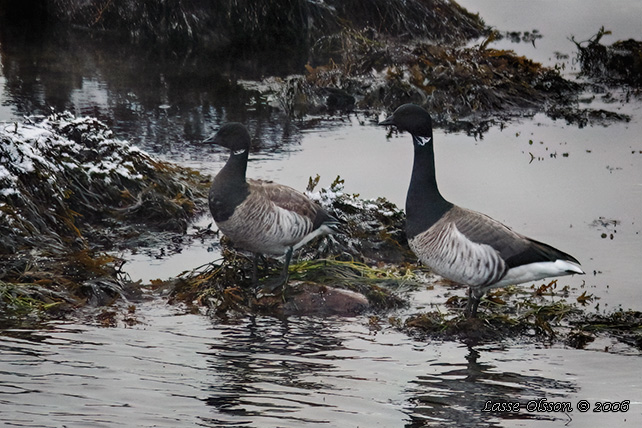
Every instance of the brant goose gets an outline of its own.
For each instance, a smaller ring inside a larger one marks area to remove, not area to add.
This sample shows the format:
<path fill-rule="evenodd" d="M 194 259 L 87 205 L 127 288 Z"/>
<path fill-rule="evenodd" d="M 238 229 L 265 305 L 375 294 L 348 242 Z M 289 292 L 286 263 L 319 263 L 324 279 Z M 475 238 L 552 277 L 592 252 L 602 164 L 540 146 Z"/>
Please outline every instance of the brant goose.
<path fill-rule="evenodd" d="M 209 208 L 218 227 L 232 242 L 234 246 L 254 253 L 253 272 L 253 283 L 257 284 L 257 267 L 259 254 L 265 254 L 285 257 L 282 273 L 274 283 L 263 287 L 270 292 L 287 283 L 289 264 L 294 250 L 302 246 L 317 236 L 332 233 L 337 221 L 322 208 L 303 194 L 289 187 L 269 181 L 246 179 L 246 172 L 251 139 L 247 129 L 241 123 L 229 123 L 222 126 L 218 132 L 204 141 L 230 149 L 231 154 L 226 164 L 215 177 L 209 192 Z"/>
<path fill-rule="evenodd" d="M 431 116 L 422 108 L 412 104 L 406 104 L 399 107 L 390 117 L 378 124 L 383 125 L 393 125 L 400 130 L 410 132 L 414 147 L 414 162 L 406 202 L 406 212 L 407 218 L 406 231 L 410 247 L 422 262 L 438 274 L 450 280 L 469 286 L 468 301 L 465 312 L 467 318 L 475 317 L 481 297 L 491 288 L 543 279 L 549 277 L 584 273 L 575 258 L 546 244 L 531 239 L 515 232 L 501 223 L 483 214 L 457 206 L 446 200 L 439 191 L 436 179 Z"/>

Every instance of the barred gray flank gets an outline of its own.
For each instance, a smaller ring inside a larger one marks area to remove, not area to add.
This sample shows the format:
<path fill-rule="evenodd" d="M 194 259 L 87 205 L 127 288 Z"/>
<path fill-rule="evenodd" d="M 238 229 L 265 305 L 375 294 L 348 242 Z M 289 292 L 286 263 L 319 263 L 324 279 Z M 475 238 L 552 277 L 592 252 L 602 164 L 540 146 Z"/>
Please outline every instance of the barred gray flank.
<path fill-rule="evenodd" d="M 475 287 L 483 287 L 499 281 L 505 274 L 507 269 L 504 261 L 498 252 L 488 244 L 473 242 L 458 230 L 455 217 L 460 209 L 456 206 L 429 229 L 410 240 L 409 245 L 422 262 L 429 267 L 436 273 L 453 281 Z M 485 217 L 480 216 L 479 221 Z"/>
<path fill-rule="evenodd" d="M 233 214 L 228 220 L 216 223 L 221 231 L 230 238 L 234 245 L 241 248 L 250 249 L 255 252 L 273 255 L 283 255 L 289 247 L 293 247 L 315 230 L 314 219 L 321 208 L 302 194 L 288 187 L 270 182 L 258 180 L 247 180 L 250 187 L 249 196 L 240 204 L 236 208 Z M 288 209 L 296 206 L 296 211 Z"/>

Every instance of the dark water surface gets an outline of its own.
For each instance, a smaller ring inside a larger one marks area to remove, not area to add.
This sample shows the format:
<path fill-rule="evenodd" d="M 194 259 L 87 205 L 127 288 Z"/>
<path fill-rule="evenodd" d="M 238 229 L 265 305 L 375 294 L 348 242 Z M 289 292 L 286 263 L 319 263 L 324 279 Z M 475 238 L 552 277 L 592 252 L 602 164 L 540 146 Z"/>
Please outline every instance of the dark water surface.
<path fill-rule="evenodd" d="M 395 331 L 371 332 L 363 319 L 324 319 L 297 317 L 282 321 L 266 317 L 247 318 L 224 324 L 216 323 L 201 315 L 186 315 L 156 302 L 140 305 L 137 316 L 142 323 L 131 328 L 102 328 L 84 324 L 52 323 L 47 329 L 35 331 L 5 330 L 0 343 L 0 418 L 9 426 L 34 427 L 165 427 L 188 426 L 218 427 L 233 426 L 272 427 L 326 426 L 349 427 L 496 426 L 562 426 L 600 426 L 611 423 L 617 426 L 637 426 L 640 420 L 639 383 L 639 356 L 524 345 L 492 345 L 474 348 L 451 342 L 417 342 Z M 601 400 L 634 400 L 628 413 L 604 414 L 578 412 L 575 404 L 584 398 L 592 404 Z M 572 403 L 572 413 L 537 412 L 536 401 L 543 399 L 555 403 Z M 487 402 L 518 402 L 521 410 L 507 414 L 482 412 Z"/>
<path fill-rule="evenodd" d="M 193 426 L 216 427 L 278 427 L 565 426 L 639 426 L 642 421 L 642 362 L 639 353 L 609 339 L 598 339 L 585 350 L 512 342 L 472 348 L 457 342 L 418 341 L 389 328 L 371 331 L 368 317 L 326 319 L 293 317 L 285 321 L 262 317 L 244 318 L 224 323 L 169 307 L 160 299 L 136 304 L 137 325 L 110 328 L 88 325 L 81 313 L 77 321 L 52 323 L 32 328 L 7 328 L 0 331 L 0 420 L 7 426 L 38 427 Z M 384 131 L 363 114 L 287 122 L 281 113 L 230 81 L 256 79 L 264 75 L 289 73 L 266 62 L 207 58 L 182 61 L 93 42 L 77 36 L 39 40 L 27 46 L 5 40 L 0 47 L 0 121 L 14 121 L 23 115 L 47 114 L 51 107 L 102 118 L 121 137 L 159 156 L 213 174 L 221 167 L 227 155 L 199 142 L 227 120 L 246 122 L 258 141 L 248 173 L 303 189 L 309 177 L 319 173 L 324 187 L 340 174 L 346 181 L 346 191 L 373 198 L 383 196 L 403 207 L 413 153 L 407 135 L 386 140 Z M 595 97 L 589 105 L 631 115 L 631 122 L 579 129 L 539 115 L 489 130 L 481 139 L 435 130 L 438 176 L 442 193 L 458 204 L 487 213 L 526 234 L 576 255 L 589 275 L 561 278 L 558 284 L 572 287 L 571 299 L 585 291 L 597 297 L 586 309 L 604 311 L 619 308 L 641 310 L 642 240 L 642 102 L 606 103 Z M 587 39 L 603 25 L 615 32 L 605 43 L 628 37 L 642 38 L 640 2 L 538 2 L 459 1 L 502 30 L 538 30 L 544 36 L 533 44 L 500 44 L 553 66 L 560 61 L 554 51 L 570 54 L 564 73 L 573 78 L 573 45 L 567 38 Z M 154 249 L 122 255 L 129 260 L 125 267 L 134 279 L 167 278 L 216 258 L 207 241 L 160 259 Z M 544 398 L 549 402 L 572 404 L 572 412 L 526 411 L 528 403 Z M 483 413 L 488 402 L 519 402 L 520 412 Z M 631 400 L 628 412 L 592 412 L 598 402 L 621 402 Z M 417 307 L 445 297 L 440 291 L 415 293 Z M 578 411 L 579 400 L 590 402 L 590 412 Z"/>

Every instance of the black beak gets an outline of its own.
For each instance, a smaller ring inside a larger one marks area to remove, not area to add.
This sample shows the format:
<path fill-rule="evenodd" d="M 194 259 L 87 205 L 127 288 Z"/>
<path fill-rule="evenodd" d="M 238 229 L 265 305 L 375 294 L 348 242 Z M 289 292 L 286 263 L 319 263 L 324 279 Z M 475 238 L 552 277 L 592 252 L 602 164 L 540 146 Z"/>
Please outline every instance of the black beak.
<path fill-rule="evenodd" d="M 215 144 L 217 144 L 216 139 L 216 135 L 218 134 L 213 134 L 207 138 L 206 139 L 202 141 L 202 143 Z"/>
<path fill-rule="evenodd" d="M 378 125 L 383 126 L 395 125 L 394 124 L 394 119 L 392 115 L 384 120 L 378 123 Z"/>

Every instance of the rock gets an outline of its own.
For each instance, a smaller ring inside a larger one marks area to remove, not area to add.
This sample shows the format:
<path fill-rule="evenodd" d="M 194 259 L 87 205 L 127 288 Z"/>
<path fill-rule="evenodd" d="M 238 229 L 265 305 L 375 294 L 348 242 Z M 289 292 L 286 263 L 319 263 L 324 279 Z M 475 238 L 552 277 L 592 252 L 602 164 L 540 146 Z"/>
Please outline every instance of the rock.
<path fill-rule="evenodd" d="M 283 304 L 283 311 L 285 315 L 338 316 L 355 316 L 360 314 L 369 309 L 370 305 L 367 298 L 363 294 L 345 289 L 337 288 L 315 283 L 290 284 L 296 289 L 296 293 Z"/>
<path fill-rule="evenodd" d="M 280 294 L 259 296 L 251 304 L 251 311 L 276 316 L 289 316 L 293 315 L 304 316 L 356 316 L 372 308 L 366 296 L 360 293 L 345 289 L 312 282 L 291 281 L 288 285 L 288 292 L 286 296 Z"/>

